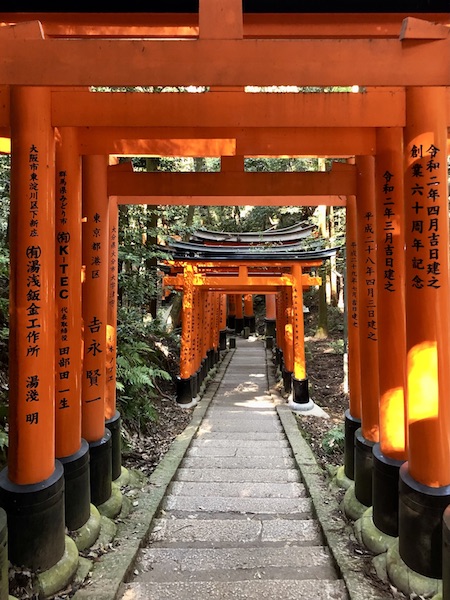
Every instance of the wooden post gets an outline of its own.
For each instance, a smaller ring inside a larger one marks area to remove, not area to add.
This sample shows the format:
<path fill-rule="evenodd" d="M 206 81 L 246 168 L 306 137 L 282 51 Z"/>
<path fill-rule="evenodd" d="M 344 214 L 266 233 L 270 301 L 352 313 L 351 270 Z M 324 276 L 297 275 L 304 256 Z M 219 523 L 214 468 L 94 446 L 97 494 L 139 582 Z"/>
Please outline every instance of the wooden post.
<path fill-rule="evenodd" d="M 440 578 L 442 574 L 441 554 L 441 531 L 443 511 L 450 501 L 450 411 L 448 394 L 449 390 L 449 264 L 448 257 L 449 235 L 448 224 L 447 125 L 446 88 L 422 88 L 406 88 L 406 126 L 404 133 L 405 179 L 405 218 L 407 386 L 407 412 L 409 445 L 408 460 L 400 469 L 399 541 L 400 554 L 405 563 L 414 570 L 429 577 Z"/>
<path fill-rule="evenodd" d="M 358 260 L 357 219 L 356 196 L 348 196 L 346 210 L 346 246 L 347 268 L 346 275 L 347 297 L 347 324 L 348 346 L 349 407 L 345 412 L 345 436 L 344 459 L 344 470 L 345 476 L 354 481 L 355 432 L 361 427 L 361 384 L 360 361 L 360 319 L 358 309 Z"/>
<path fill-rule="evenodd" d="M 55 458 L 55 253 L 54 230 L 55 224 L 55 158 L 54 133 L 51 123 L 51 102 L 50 89 L 37 87 L 11 87 L 11 111 L 12 160 L 11 169 L 10 264 L 11 268 L 10 289 L 9 407 L 9 441 L 8 466 L 0 473 L 0 504 L 8 515 L 9 559 L 12 564 L 26 567 L 33 570 L 45 570 L 57 563 L 64 554 L 65 542 L 63 466 Z"/>
<path fill-rule="evenodd" d="M 360 361 L 361 383 L 361 427 L 355 434 L 355 496 L 365 506 L 372 506 L 372 449 L 374 444 L 379 441 L 378 407 L 379 395 L 378 370 L 378 340 L 376 238 L 376 216 L 374 168 L 374 158 L 370 156 L 357 156 L 356 160 L 357 172 L 357 242 L 360 260 L 358 260 L 358 312 L 360 320 Z"/>
<path fill-rule="evenodd" d="M 237 335 L 241 334 L 244 326 L 243 309 L 243 299 L 241 294 L 235 294 L 235 315 L 236 313 L 235 322 L 235 332 Z"/>
<path fill-rule="evenodd" d="M 116 370 L 117 348 L 117 300 L 118 278 L 118 241 L 119 219 L 117 197 L 109 197 L 108 243 L 108 280 L 107 303 L 106 350 L 106 372 L 105 395 L 105 426 L 111 432 L 112 460 L 112 480 L 114 481 L 120 477 L 122 471 L 121 458 L 121 413 L 117 410 L 116 393 Z"/>
<path fill-rule="evenodd" d="M 81 437 L 81 417 L 82 327 L 81 282 L 82 259 L 81 248 L 81 159 L 78 149 L 77 132 L 75 128 L 60 128 L 56 148 L 56 251 L 55 255 L 56 283 L 56 386 L 55 390 L 56 406 L 55 419 L 56 441 L 56 455 L 63 465 L 65 482 L 65 518 L 68 529 L 74 531 L 83 526 L 90 518 L 90 486 L 89 447 L 87 441 Z"/>
<path fill-rule="evenodd" d="M 265 297 L 266 314 L 265 315 L 265 332 L 266 338 L 270 336 L 270 337 L 274 338 L 276 334 L 276 300 L 275 294 L 266 294 Z"/>
<path fill-rule="evenodd" d="M 398 485 L 399 469 L 406 457 L 405 412 L 406 373 L 405 300 L 404 225 L 403 164 L 403 131 L 399 128 L 377 129 L 377 149 L 375 173 L 377 239 L 377 282 L 379 386 L 379 442 L 373 447 L 373 523 L 383 532 L 395 538 L 398 534 Z"/>
<path fill-rule="evenodd" d="M 228 308 L 227 309 L 227 327 L 232 330 L 236 329 L 235 328 L 236 322 L 236 309 L 235 294 L 228 294 L 227 297 Z"/>
<path fill-rule="evenodd" d="M 84 279 L 82 293 L 83 313 L 84 349 L 82 380 L 82 434 L 90 446 L 91 492 L 91 500 L 96 507 L 108 500 L 111 494 L 112 470 L 112 458 L 111 433 L 105 426 L 106 364 L 106 340 L 109 254 L 109 211 L 107 189 L 107 176 L 108 158 L 102 155 L 83 156 L 82 163 L 83 222 L 82 254 L 84 269 Z"/>
<path fill-rule="evenodd" d="M 190 404 L 196 396 L 195 389 L 193 395 L 192 384 L 192 377 L 194 372 L 193 355 L 193 330 L 192 332 L 194 283 L 193 284 L 194 270 L 192 265 L 186 265 L 183 272 L 182 322 L 182 326 L 180 350 L 180 376 L 177 382 L 177 402 L 181 404 Z"/>
<path fill-rule="evenodd" d="M 255 333 L 255 319 L 253 301 L 253 294 L 244 294 L 244 326 L 249 328 L 250 333 Z"/>
<path fill-rule="evenodd" d="M 304 336 L 303 292 L 302 277 L 302 267 L 298 262 L 292 265 L 292 304 L 293 326 L 293 360 L 292 397 L 293 405 L 296 410 L 310 410 L 314 406 L 309 394 L 308 380 L 306 373 L 305 345 Z"/>

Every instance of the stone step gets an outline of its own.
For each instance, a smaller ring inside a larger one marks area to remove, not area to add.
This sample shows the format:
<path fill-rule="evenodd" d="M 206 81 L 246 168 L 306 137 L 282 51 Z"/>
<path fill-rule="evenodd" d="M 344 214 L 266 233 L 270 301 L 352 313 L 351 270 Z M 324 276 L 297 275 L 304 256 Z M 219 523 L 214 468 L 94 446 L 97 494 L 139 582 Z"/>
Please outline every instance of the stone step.
<path fill-rule="evenodd" d="M 221 582 L 186 582 L 125 584 L 122 600 L 172 600 L 204 600 L 208 598 L 219 600 L 256 600 L 277 598 L 277 600 L 298 600 L 302 598 L 318 600 L 348 600 L 348 595 L 342 580 L 330 581 L 306 580 L 259 580 L 255 581 Z"/>
<path fill-rule="evenodd" d="M 193 496 L 167 495 L 164 500 L 162 506 L 166 510 L 172 510 L 194 512 L 200 512 L 247 513 L 256 514 L 260 513 L 271 514 L 297 514 L 312 515 L 312 504 L 310 498 L 264 498 L 252 497 L 248 498 L 234 497 L 215 497 Z"/>
<path fill-rule="evenodd" d="M 326 548 L 319 546 L 311 547 L 292 546 L 288 547 L 228 548 L 204 548 L 200 549 L 184 548 L 151 548 L 143 549 L 135 568 L 139 573 L 135 581 L 153 581 L 157 582 L 190 580 L 213 581 L 268 579 L 338 579 L 330 553 Z"/>
<path fill-rule="evenodd" d="M 165 546 L 170 543 L 180 544 L 185 543 L 192 547 L 197 544 L 212 543 L 216 547 L 220 544 L 229 543 L 242 547 L 251 546 L 260 546 L 265 543 L 271 542 L 285 545 L 289 542 L 299 544 L 313 546 L 322 546 L 322 537 L 319 525 L 314 519 L 288 519 L 284 518 L 272 519 L 261 519 L 254 518 L 229 519 L 210 519 L 192 518 L 180 519 L 160 518 L 156 519 L 149 539 L 153 542 L 163 542 Z"/>
<path fill-rule="evenodd" d="M 295 464 L 292 458 L 286 457 L 274 457 L 270 456 L 246 457 L 204 457 L 192 456 L 184 458 L 181 467 L 197 468 L 236 469 L 258 469 L 295 468 Z"/>
<path fill-rule="evenodd" d="M 199 430 L 200 434 L 202 431 L 215 432 L 223 431 L 228 432 L 247 432 L 252 431 L 257 428 L 258 432 L 282 432 L 282 428 L 278 421 L 273 421 L 266 423 L 259 421 L 257 425 L 253 426 L 251 420 L 243 419 L 230 422 L 213 420 L 206 418 L 203 421 Z"/>
<path fill-rule="evenodd" d="M 227 447 L 194 447 L 196 446 L 190 447 L 186 454 L 189 457 L 247 457 L 264 456 L 269 453 L 271 457 L 292 457 L 292 453 L 290 449 L 284 448 L 271 447 L 269 452 L 263 445 L 259 446 L 235 447 L 231 446 Z"/>
<path fill-rule="evenodd" d="M 269 441 L 286 440 L 284 433 L 282 431 L 266 432 L 253 431 L 245 432 L 210 431 L 203 430 L 196 434 L 195 440 L 216 440 L 220 439 L 225 440 L 237 440 L 260 441 Z"/>
<path fill-rule="evenodd" d="M 306 491 L 304 485 L 297 483 L 232 483 L 228 482 L 220 483 L 215 483 L 211 482 L 203 483 L 199 482 L 191 483 L 175 481 L 170 485 L 170 494 L 184 496 L 211 497 L 227 497 L 286 498 L 297 498 L 306 496 Z"/>
<path fill-rule="evenodd" d="M 218 439 L 213 439 L 195 438 L 191 443 L 190 448 L 202 447 L 215 448 L 231 447 L 236 448 L 245 448 L 247 447 L 258 448 L 262 450 L 271 452 L 273 448 L 291 448 L 287 440 L 250 440 L 246 439 L 230 440 L 228 438 Z"/>
<path fill-rule="evenodd" d="M 250 483 L 255 482 L 264 483 L 297 482 L 301 480 L 298 471 L 290 469 L 208 469 L 179 468 L 175 477 L 176 481 L 197 482 L 227 482 Z"/>

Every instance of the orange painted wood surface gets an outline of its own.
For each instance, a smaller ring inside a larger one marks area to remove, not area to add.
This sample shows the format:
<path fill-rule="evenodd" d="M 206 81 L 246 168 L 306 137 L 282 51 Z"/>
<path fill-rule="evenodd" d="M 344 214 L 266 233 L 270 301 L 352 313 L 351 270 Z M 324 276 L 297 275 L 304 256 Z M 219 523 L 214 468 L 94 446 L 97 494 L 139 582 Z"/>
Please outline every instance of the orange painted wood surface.
<path fill-rule="evenodd" d="M 405 420 L 406 374 L 405 265 L 404 187 L 403 182 L 403 129 L 379 129 L 377 136 L 377 151 L 375 172 L 377 265 L 377 318 L 378 339 L 380 448 L 384 455 L 394 460 L 406 460 L 407 438 Z"/>
<path fill-rule="evenodd" d="M 106 373 L 106 342 L 107 320 L 109 237 L 109 217 L 108 198 L 106 190 L 106 172 L 109 159 L 103 155 L 82 157 L 82 170 L 83 217 L 87 220 L 83 223 L 82 242 L 82 254 L 85 276 L 82 292 L 83 312 L 84 350 L 82 381 L 82 435 L 89 443 L 99 440 L 104 436 Z"/>
<path fill-rule="evenodd" d="M 358 271 L 358 305 L 360 344 L 361 402 L 361 427 L 364 438 L 372 442 L 379 442 L 379 394 L 378 371 L 378 335 L 376 262 L 377 258 L 376 246 L 375 186 L 374 181 L 374 157 L 356 157 L 356 165 L 358 172 L 357 217 Z"/>
<path fill-rule="evenodd" d="M 54 134 L 50 122 L 50 91 L 43 88 L 15 88 L 11 90 L 14 106 L 12 123 L 14 159 L 11 170 L 10 266 L 11 270 L 9 310 L 10 316 L 9 363 L 9 431 L 8 476 L 14 484 L 33 484 L 46 480 L 54 472 L 55 446 L 54 412 L 55 408 L 55 244 L 54 233 L 55 205 Z"/>
<path fill-rule="evenodd" d="M 252 172 L 241 173 L 237 172 L 211 173 L 129 173 L 109 171 L 108 178 L 108 191 L 109 195 L 129 197 L 138 196 L 146 197 L 171 196 L 231 197 L 238 196 L 250 197 L 259 196 L 300 196 L 351 195 L 356 192 L 356 180 L 354 171 L 346 172 L 335 171 L 323 172 L 256 173 Z"/>
<path fill-rule="evenodd" d="M 359 255 L 358 248 L 356 196 L 351 196 L 347 198 L 346 213 L 346 251 L 347 265 L 346 269 L 347 314 L 348 356 L 349 407 L 350 415 L 356 419 L 361 419 L 361 389 L 360 348 L 360 322 L 358 300 L 358 259 Z"/>
<path fill-rule="evenodd" d="M 445 90 L 437 88 L 412 88 L 407 90 L 407 126 L 404 133 L 405 171 L 406 309 L 406 325 L 409 445 L 408 460 L 409 471 L 415 480 L 427 486 L 436 487 L 450 485 L 450 412 L 448 392 L 449 388 L 449 294 L 447 144 Z"/>
<path fill-rule="evenodd" d="M 394 39 L 350 39 L 274 40 L 270 39 L 153 41 L 133 40 L 50 39 L 46 40 L 4 39 L 0 37 L 0 84 L 58 86 L 139 86 L 143 85 L 184 86 L 237 86 L 254 85 L 261 86 L 284 85 L 311 86 L 353 85 L 370 86 L 449 85 L 449 40 L 439 40 L 424 44 L 406 44 Z M 36 63 L 49 65 L 48 69 L 35 69 Z M 417 64 L 426 64 L 428 68 L 417 70 Z"/>
<path fill-rule="evenodd" d="M 81 206 L 81 158 L 78 153 L 77 132 L 75 128 L 63 128 L 58 131 L 56 150 L 56 174 L 55 193 L 56 213 L 55 223 L 56 235 L 55 258 L 57 320 L 56 325 L 55 412 L 56 446 L 56 457 L 60 458 L 74 455 L 81 447 L 81 382 L 83 346 L 82 341 L 82 309 L 81 304 L 82 288 L 81 275 L 82 271 Z"/>

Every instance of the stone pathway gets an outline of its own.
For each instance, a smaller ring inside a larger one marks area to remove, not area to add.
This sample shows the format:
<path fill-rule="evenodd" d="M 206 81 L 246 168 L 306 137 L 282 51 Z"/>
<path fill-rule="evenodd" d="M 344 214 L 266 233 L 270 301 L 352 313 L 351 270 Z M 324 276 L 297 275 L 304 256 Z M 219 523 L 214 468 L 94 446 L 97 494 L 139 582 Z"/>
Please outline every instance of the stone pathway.
<path fill-rule="evenodd" d="M 307 495 L 273 401 L 268 391 L 265 350 L 261 341 L 238 339 L 236 349 L 218 389 L 164 499 L 157 518 L 153 522 L 149 540 L 139 554 L 132 579 L 123 586 L 122 600 L 200 600 L 208 597 L 222 599 L 337 600 L 347 600 L 348 595 L 344 582 L 340 579 L 324 541 L 318 521 L 314 518 L 311 499 Z"/>

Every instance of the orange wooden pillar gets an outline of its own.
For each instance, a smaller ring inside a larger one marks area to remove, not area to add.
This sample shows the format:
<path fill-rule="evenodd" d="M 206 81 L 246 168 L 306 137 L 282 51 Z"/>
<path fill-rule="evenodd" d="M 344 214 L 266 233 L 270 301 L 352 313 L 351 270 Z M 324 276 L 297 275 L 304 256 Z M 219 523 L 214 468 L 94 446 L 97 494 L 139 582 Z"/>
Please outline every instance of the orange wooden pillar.
<path fill-rule="evenodd" d="M 255 319 L 253 301 L 253 294 L 244 294 L 244 328 L 248 327 L 250 333 L 255 333 L 256 330 L 255 325 Z"/>
<path fill-rule="evenodd" d="M 266 345 L 267 343 L 267 338 L 271 338 L 272 342 L 276 335 L 276 298 L 275 294 L 265 294 L 265 305 L 266 309 L 265 318 L 265 327 Z"/>
<path fill-rule="evenodd" d="M 292 406 L 297 410 L 307 411 L 313 408 L 314 404 L 309 395 L 309 388 L 306 369 L 304 334 L 303 292 L 302 275 L 302 267 L 298 262 L 292 265 L 292 314 L 293 336 L 293 362 L 292 385 Z"/>
<path fill-rule="evenodd" d="M 377 148 L 375 172 L 377 239 L 377 282 L 379 389 L 379 442 L 373 446 L 373 523 L 384 533 L 394 537 L 398 536 L 398 490 L 399 470 L 406 457 L 406 439 L 405 430 L 406 352 L 404 233 L 403 140 L 403 132 L 401 128 L 377 129 Z"/>
<path fill-rule="evenodd" d="M 293 318 L 292 293 L 291 287 L 286 287 L 284 290 L 283 306 L 284 310 L 284 328 L 283 351 L 283 359 L 282 374 L 284 389 L 286 393 L 290 393 L 292 389 L 292 379 L 294 367 L 294 341 Z"/>
<path fill-rule="evenodd" d="M 361 385 L 360 362 L 360 320 L 358 310 L 358 260 L 357 219 L 356 196 L 348 196 L 346 210 L 346 247 L 347 265 L 346 269 L 347 327 L 348 353 L 349 408 L 345 412 L 344 472 L 347 478 L 354 480 L 355 434 L 361 425 Z"/>
<path fill-rule="evenodd" d="M 358 311 L 360 319 L 360 361 L 361 383 L 361 428 L 355 432 L 355 494 L 358 501 L 367 506 L 372 506 L 372 472 L 373 468 L 372 451 L 374 444 L 379 441 L 379 425 L 378 339 L 377 290 L 376 213 L 374 167 L 374 158 L 370 156 L 357 156 L 356 160 L 357 172 L 357 234 L 358 256 Z"/>
<path fill-rule="evenodd" d="M 91 500 L 94 505 L 98 506 L 110 498 L 112 489 L 112 454 L 111 433 L 105 426 L 106 366 L 106 340 L 109 248 L 109 213 L 107 189 L 107 176 L 108 158 L 102 155 L 83 156 L 82 167 L 83 218 L 82 255 L 84 270 L 84 281 L 82 286 L 84 349 L 82 380 L 82 435 L 90 445 Z"/>
<path fill-rule="evenodd" d="M 219 342 L 219 350 L 226 350 L 227 333 L 226 329 L 227 325 L 227 295 L 221 292 L 220 297 L 220 319 Z"/>
<path fill-rule="evenodd" d="M 47 570 L 61 559 L 65 551 L 64 486 L 63 466 L 55 459 L 55 319 L 55 194 L 54 133 L 51 123 L 51 109 L 50 90 L 46 88 L 12 87 L 10 96 L 12 149 L 10 227 L 10 336 L 9 359 L 9 442 L 8 465 L 0 474 L 0 504 L 7 514 L 8 526 L 9 559 L 13 565 L 25 566 L 32 570 Z"/>
<path fill-rule="evenodd" d="M 117 410 L 116 393 L 116 370 L 117 348 L 117 301 L 118 279 L 118 241 L 119 219 L 117 199 L 111 196 L 109 200 L 108 245 L 108 280 L 107 303 L 106 350 L 106 373 L 105 396 L 105 426 L 111 432 L 112 472 L 112 481 L 118 480 L 122 472 L 121 443 L 121 413 Z M 121 168 L 118 164 L 116 168 Z"/>
<path fill-rule="evenodd" d="M 235 294 L 227 294 L 227 328 L 232 329 L 230 330 L 235 330 L 236 314 L 236 309 Z"/>
<path fill-rule="evenodd" d="M 214 363 L 217 363 L 220 359 L 220 351 L 219 347 L 220 343 L 220 294 L 217 292 L 213 292 L 213 339 L 214 359 Z"/>
<path fill-rule="evenodd" d="M 65 482 L 65 518 L 68 529 L 72 531 L 79 529 L 87 522 L 90 516 L 90 484 L 89 445 L 81 434 L 82 313 L 81 299 L 82 289 L 81 277 L 82 267 L 81 233 L 81 159 L 78 149 L 77 132 L 75 128 L 62 128 L 58 131 L 56 150 L 56 217 L 55 221 L 56 239 L 55 267 L 56 271 L 56 363 L 55 367 L 56 381 L 55 395 L 56 403 L 55 419 L 56 441 L 56 455 L 63 465 Z"/>
<path fill-rule="evenodd" d="M 243 310 L 243 299 L 241 294 L 235 294 L 235 331 L 236 335 L 240 335 L 242 333 L 244 325 Z"/>
<path fill-rule="evenodd" d="M 281 374 L 282 375 L 284 368 L 285 337 L 286 313 L 286 289 L 284 288 L 278 293 L 277 304 L 277 351 L 277 362 L 279 366 Z"/>
<path fill-rule="evenodd" d="M 191 264 L 184 266 L 183 275 L 182 319 L 182 326 L 180 350 L 180 374 L 177 380 L 177 402 L 182 405 L 191 405 L 196 395 L 196 382 L 194 378 L 195 371 L 193 354 L 194 350 L 193 333 L 193 315 L 194 293 L 194 268 Z"/>
<path fill-rule="evenodd" d="M 406 88 L 406 126 L 404 134 L 405 175 L 406 289 L 407 403 L 408 439 L 409 444 L 408 461 L 400 468 L 399 548 L 402 559 L 413 570 L 429 577 L 438 578 L 442 576 L 441 553 L 441 532 L 443 511 L 450 502 L 450 437 L 449 300 L 447 142 L 447 129 L 446 88 Z"/>

